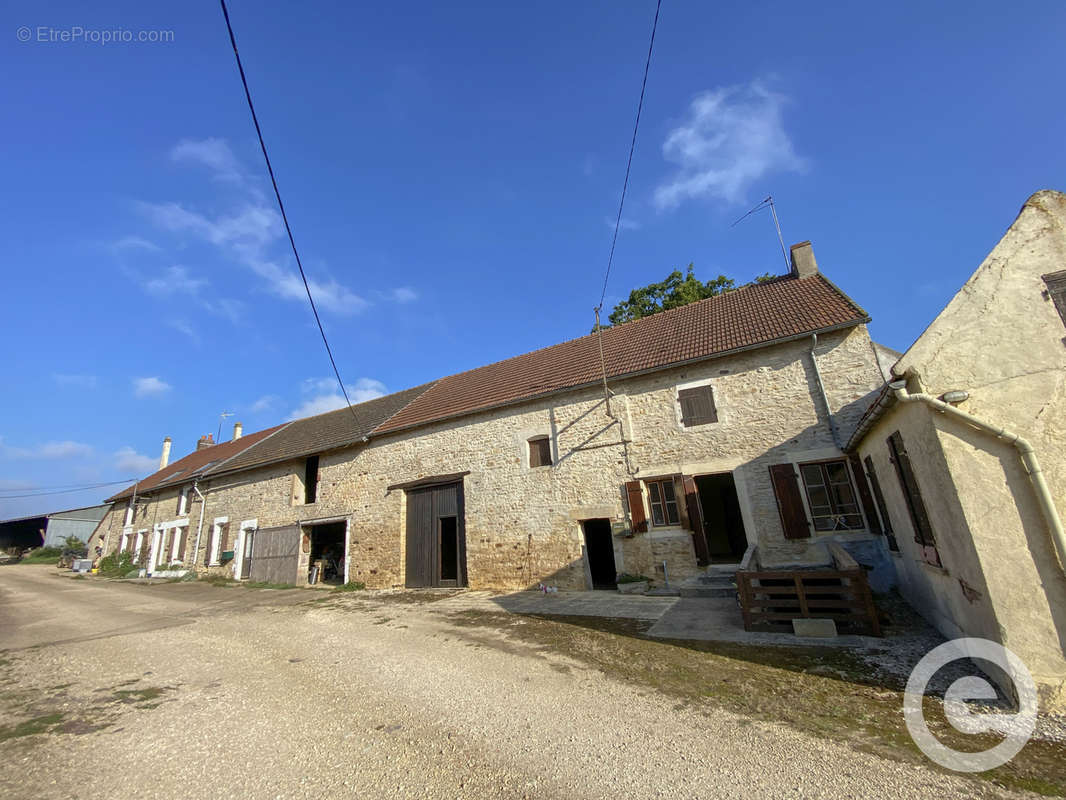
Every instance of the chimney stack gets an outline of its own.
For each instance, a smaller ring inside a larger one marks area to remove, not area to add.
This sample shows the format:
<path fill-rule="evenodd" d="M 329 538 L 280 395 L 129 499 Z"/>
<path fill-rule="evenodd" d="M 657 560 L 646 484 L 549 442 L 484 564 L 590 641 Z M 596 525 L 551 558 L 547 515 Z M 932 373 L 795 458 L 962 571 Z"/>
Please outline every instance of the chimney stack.
<path fill-rule="evenodd" d="M 159 470 L 161 470 L 168 466 L 172 442 L 171 437 L 167 436 L 163 442 L 161 456 L 159 466 Z"/>
<path fill-rule="evenodd" d="M 199 439 L 197 445 L 197 451 L 214 445 L 213 434 L 206 434 Z"/>
<path fill-rule="evenodd" d="M 793 275 L 800 278 L 809 277 L 819 273 L 812 246 L 810 241 L 805 241 L 791 246 L 790 251 L 792 270 Z"/>
<path fill-rule="evenodd" d="M 238 421 L 234 424 L 232 441 L 235 441 L 241 438 L 243 431 L 243 427 L 242 423 Z"/>

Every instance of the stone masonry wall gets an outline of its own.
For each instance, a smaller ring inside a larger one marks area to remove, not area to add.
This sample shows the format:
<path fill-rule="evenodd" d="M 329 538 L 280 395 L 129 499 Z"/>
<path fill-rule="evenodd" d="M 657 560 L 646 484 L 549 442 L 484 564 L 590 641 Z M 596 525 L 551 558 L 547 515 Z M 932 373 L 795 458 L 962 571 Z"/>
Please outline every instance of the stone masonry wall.
<path fill-rule="evenodd" d="M 431 476 L 463 472 L 468 576 L 470 587 L 512 590 L 548 583 L 564 589 L 587 589 L 581 519 L 606 518 L 617 524 L 627 522 L 626 481 L 677 474 L 734 473 L 749 543 L 759 543 L 764 562 L 819 557 L 810 544 L 784 541 L 767 466 L 785 461 L 839 457 L 814 380 L 809 338 L 611 383 L 613 420 L 606 412 L 601 388 L 589 388 L 371 440 L 367 445 L 321 454 L 318 502 L 308 505 L 293 504 L 294 494 L 301 494 L 302 459 L 215 480 L 202 488 L 208 499 L 198 563 L 203 565 L 213 519 L 227 516 L 235 543 L 240 522 L 254 519 L 260 529 L 308 520 L 349 519 L 349 578 L 376 588 L 404 585 L 405 492 L 387 486 Z M 865 326 L 822 336 L 816 352 L 833 412 L 846 440 L 881 379 Z M 664 560 L 672 583 L 697 573 L 691 533 L 680 525 L 613 539 L 617 572 L 641 573 L 661 580 Z M 681 427 L 676 397 L 678 384 L 711 381 L 720 422 L 693 428 Z M 554 463 L 549 467 L 529 468 L 527 440 L 542 435 L 550 436 Z M 198 502 L 189 516 L 193 539 L 200 510 Z M 168 501 L 162 500 L 147 513 L 153 521 Z"/>

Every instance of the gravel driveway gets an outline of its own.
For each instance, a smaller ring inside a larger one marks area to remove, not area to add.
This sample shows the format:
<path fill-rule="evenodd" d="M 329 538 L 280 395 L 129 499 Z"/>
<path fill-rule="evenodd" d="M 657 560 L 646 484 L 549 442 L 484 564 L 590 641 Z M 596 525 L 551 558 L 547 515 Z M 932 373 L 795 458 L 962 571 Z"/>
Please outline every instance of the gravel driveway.
<path fill-rule="evenodd" d="M 7 726 L 0 796 L 11 798 L 181 797 L 312 798 L 351 796 L 374 798 L 546 797 L 589 798 L 1003 797 L 1004 790 L 925 768 L 861 753 L 843 744 L 713 709 L 684 707 L 650 688 L 621 682 L 544 647 L 523 643 L 490 628 L 455 624 L 428 603 L 389 603 L 304 590 L 265 591 L 186 584 L 148 586 L 58 577 L 52 567 L 0 567 L 0 727 Z M 48 733 L 15 736 L 15 724 L 34 721 Z"/>

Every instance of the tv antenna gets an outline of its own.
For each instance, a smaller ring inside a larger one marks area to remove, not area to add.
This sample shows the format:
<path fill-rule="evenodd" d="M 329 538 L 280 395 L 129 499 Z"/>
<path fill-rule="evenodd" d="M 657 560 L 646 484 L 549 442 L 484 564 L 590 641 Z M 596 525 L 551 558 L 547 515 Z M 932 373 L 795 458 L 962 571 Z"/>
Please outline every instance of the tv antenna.
<path fill-rule="evenodd" d="M 772 215 L 786 268 L 786 272 L 791 271 L 791 264 L 784 243 L 779 222 L 772 195 L 768 195 L 767 197 L 730 226 L 734 227 L 749 216 L 765 208 L 769 207 Z"/>
<path fill-rule="evenodd" d="M 218 432 L 216 435 L 216 443 L 220 442 L 221 429 L 223 420 L 228 417 L 233 416 L 235 412 L 224 412 L 226 411 L 220 413 L 219 418 Z"/>

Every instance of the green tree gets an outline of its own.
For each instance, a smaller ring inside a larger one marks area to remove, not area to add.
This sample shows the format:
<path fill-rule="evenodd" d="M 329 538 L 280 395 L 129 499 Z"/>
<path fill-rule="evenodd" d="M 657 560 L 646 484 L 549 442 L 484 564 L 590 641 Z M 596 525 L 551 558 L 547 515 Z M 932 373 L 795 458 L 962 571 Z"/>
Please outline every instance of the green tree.
<path fill-rule="evenodd" d="M 665 280 L 632 291 L 627 299 L 617 304 L 608 318 L 611 324 L 617 324 L 642 318 L 663 311 L 722 294 L 735 288 L 734 280 L 723 275 L 703 283 L 695 277 L 693 264 L 689 263 L 685 275 L 677 268 L 669 274 Z"/>

